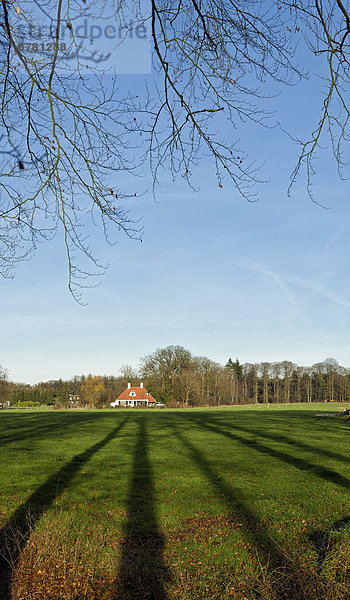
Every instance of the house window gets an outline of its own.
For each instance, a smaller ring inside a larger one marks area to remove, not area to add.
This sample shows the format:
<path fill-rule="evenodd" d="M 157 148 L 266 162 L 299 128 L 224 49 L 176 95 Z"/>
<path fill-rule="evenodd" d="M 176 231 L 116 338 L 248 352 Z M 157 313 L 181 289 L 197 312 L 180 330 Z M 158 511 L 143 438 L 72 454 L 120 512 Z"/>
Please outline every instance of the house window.
<path fill-rule="evenodd" d="M 133 389 L 129 394 L 130 397 L 135 397 L 136 395 L 136 393 Z"/>

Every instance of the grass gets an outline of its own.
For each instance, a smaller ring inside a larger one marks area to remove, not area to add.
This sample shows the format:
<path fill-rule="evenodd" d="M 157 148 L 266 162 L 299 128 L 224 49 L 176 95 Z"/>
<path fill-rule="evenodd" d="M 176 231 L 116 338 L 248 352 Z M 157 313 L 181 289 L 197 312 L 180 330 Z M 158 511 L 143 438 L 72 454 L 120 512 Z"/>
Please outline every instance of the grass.
<path fill-rule="evenodd" d="M 344 418 L 320 417 L 320 413 L 338 411 L 329 405 L 261 405 L 216 409 L 171 410 L 59 411 L 5 411 L 0 414 L 0 427 L 2 466 L 0 473 L 1 504 L 0 508 L 1 600 L 63 599 L 112 600 L 232 599 L 237 600 L 334 600 L 350 598 L 350 482 L 349 425 Z"/>

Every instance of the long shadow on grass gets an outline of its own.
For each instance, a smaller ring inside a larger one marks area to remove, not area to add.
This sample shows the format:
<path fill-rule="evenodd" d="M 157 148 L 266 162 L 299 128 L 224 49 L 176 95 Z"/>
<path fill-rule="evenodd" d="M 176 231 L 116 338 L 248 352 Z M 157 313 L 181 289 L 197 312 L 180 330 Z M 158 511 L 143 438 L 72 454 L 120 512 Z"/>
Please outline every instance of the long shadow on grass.
<path fill-rule="evenodd" d="M 7 444 L 16 443 L 16 448 L 26 442 L 30 443 L 34 440 L 38 439 L 43 440 L 52 439 L 57 441 L 57 434 L 65 434 L 71 430 L 106 418 L 105 413 L 74 413 L 73 411 L 68 414 L 53 411 L 48 413 L 20 414 L 9 414 L 1 415 L 0 425 L 4 425 L 6 428 L 5 432 L 0 430 L 0 445 L 2 448 Z"/>
<path fill-rule="evenodd" d="M 163 556 L 164 544 L 164 539 L 159 527 L 155 506 L 155 491 L 152 470 L 148 453 L 148 436 L 146 426 L 146 417 L 141 415 L 139 421 L 139 429 L 134 450 L 133 471 L 127 497 L 127 519 L 124 529 L 124 535 L 122 543 L 122 551 L 115 593 L 115 600 L 166 600 L 165 584 L 169 577 L 168 571 L 165 565 Z"/>
<path fill-rule="evenodd" d="M 323 563 L 326 558 L 329 551 L 329 543 L 333 534 L 338 532 L 339 533 L 347 527 L 350 522 L 350 517 L 345 517 L 334 522 L 331 528 L 326 530 L 319 530 L 315 531 L 309 535 L 309 539 L 314 545 L 318 553 L 318 564 L 320 570 Z"/>
<path fill-rule="evenodd" d="M 292 439 L 282 434 L 275 434 L 271 432 L 264 432 L 256 428 L 254 429 L 242 426 L 235 423 L 224 423 L 217 419 L 211 417 L 210 422 L 214 425 L 244 432 L 253 434 L 256 436 L 287 444 L 291 446 L 329 458 L 345 463 L 350 464 L 350 458 L 338 453 L 318 447 L 313 446 L 304 442 Z M 190 418 L 195 420 L 198 425 L 202 424 L 200 420 L 191 416 Z"/>
<path fill-rule="evenodd" d="M 15 569 L 22 551 L 28 540 L 35 524 L 69 485 L 73 479 L 81 469 L 95 454 L 109 443 L 120 433 L 126 422 L 126 418 L 100 441 L 78 455 L 74 456 L 72 460 L 55 473 L 31 495 L 29 499 L 13 513 L 9 520 L 0 531 L 0 600 L 11 600 L 11 584 Z"/>
<path fill-rule="evenodd" d="M 305 459 L 294 457 L 287 453 L 270 447 L 255 440 L 250 440 L 236 434 L 231 431 L 227 431 L 216 426 L 201 422 L 199 423 L 200 427 L 209 431 L 215 434 L 219 434 L 255 450 L 260 453 L 274 457 L 302 471 L 306 471 L 320 478 L 346 489 L 350 489 L 350 480 L 333 470 L 310 462 Z M 249 430 L 250 434 L 255 432 Z"/>
<path fill-rule="evenodd" d="M 210 464 L 202 452 L 173 426 L 173 432 L 187 450 L 188 455 L 197 466 L 199 470 L 212 486 L 216 493 L 225 504 L 232 515 L 233 522 L 240 520 L 245 527 L 239 530 L 246 537 L 247 541 L 255 547 L 260 561 L 264 568 L 264 579 L 266 575 L 266 565 L 268 565 L 267 575 L 272 574 L 269 584 L 273 591 L 273 598 L 277 597 L 281 600 L 305 600 L 307 596 L 307 589 L 312 582 L 305 581 L 305 576 L 301 577 L 301 572 L 296 563 L 284 553 L 261 522 L 258 515 L 246 500 L 245 496 L 240 490 L 233 488 L 226 483 Z M 257 598 L 266 597 L 260 595 L 257 588 Z"/>

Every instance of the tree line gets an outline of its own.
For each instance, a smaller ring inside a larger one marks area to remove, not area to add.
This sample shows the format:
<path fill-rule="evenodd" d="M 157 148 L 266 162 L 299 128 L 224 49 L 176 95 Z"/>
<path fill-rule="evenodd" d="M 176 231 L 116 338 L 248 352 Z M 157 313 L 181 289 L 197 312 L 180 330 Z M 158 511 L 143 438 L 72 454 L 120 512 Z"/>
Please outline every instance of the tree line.
<path fill-rule="evenodd" d="M 341 366 L 335 359 L 329 358 L 310 367 L 300 366 L 290 361 L 250 363 L 240 363 L 239 359 L 229 358 L 225 366 L 203 356 L 195 356 L 188 350 L 181 346 L 168 346 L 143 357 L 137 370 L 125 364 L 118 376 L 99 376 L 87 375 L 75 376 L 69 380 L 51 380 L 33 385 L 11 382 L 8 378 L 6 370 L 0 367 L 0 402 L 19 406 L 42 405 L 52 405 L 59 408 L 70 408 L 79 407 L 100 408 L 107 407 L 127 387 L 128 381 L 137 386 L 142 380 L 147 390 L 159 401 L 171 407 L 182 406 L 214 406 L 238 404 L 310 402 L 346 402 L 350 400 L 350 369 Z"/>

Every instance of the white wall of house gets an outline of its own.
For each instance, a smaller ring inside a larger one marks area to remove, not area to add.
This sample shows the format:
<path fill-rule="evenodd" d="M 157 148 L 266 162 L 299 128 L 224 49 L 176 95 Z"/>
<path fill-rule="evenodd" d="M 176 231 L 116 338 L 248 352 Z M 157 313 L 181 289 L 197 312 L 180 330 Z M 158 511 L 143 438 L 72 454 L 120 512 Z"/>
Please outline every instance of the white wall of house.
<path fill-rule="evenodd" d="M 144 400 L 135 400 L 132 399 L 128 400 L 114 400 L 116 401 L 110 403 L 112 407 L 121 406 L 129 406 L 133 407 L 138 405 L 142 405 L 147 406 L 153 403 L 149 403 L 148 400 L 142 399 Z"/>

